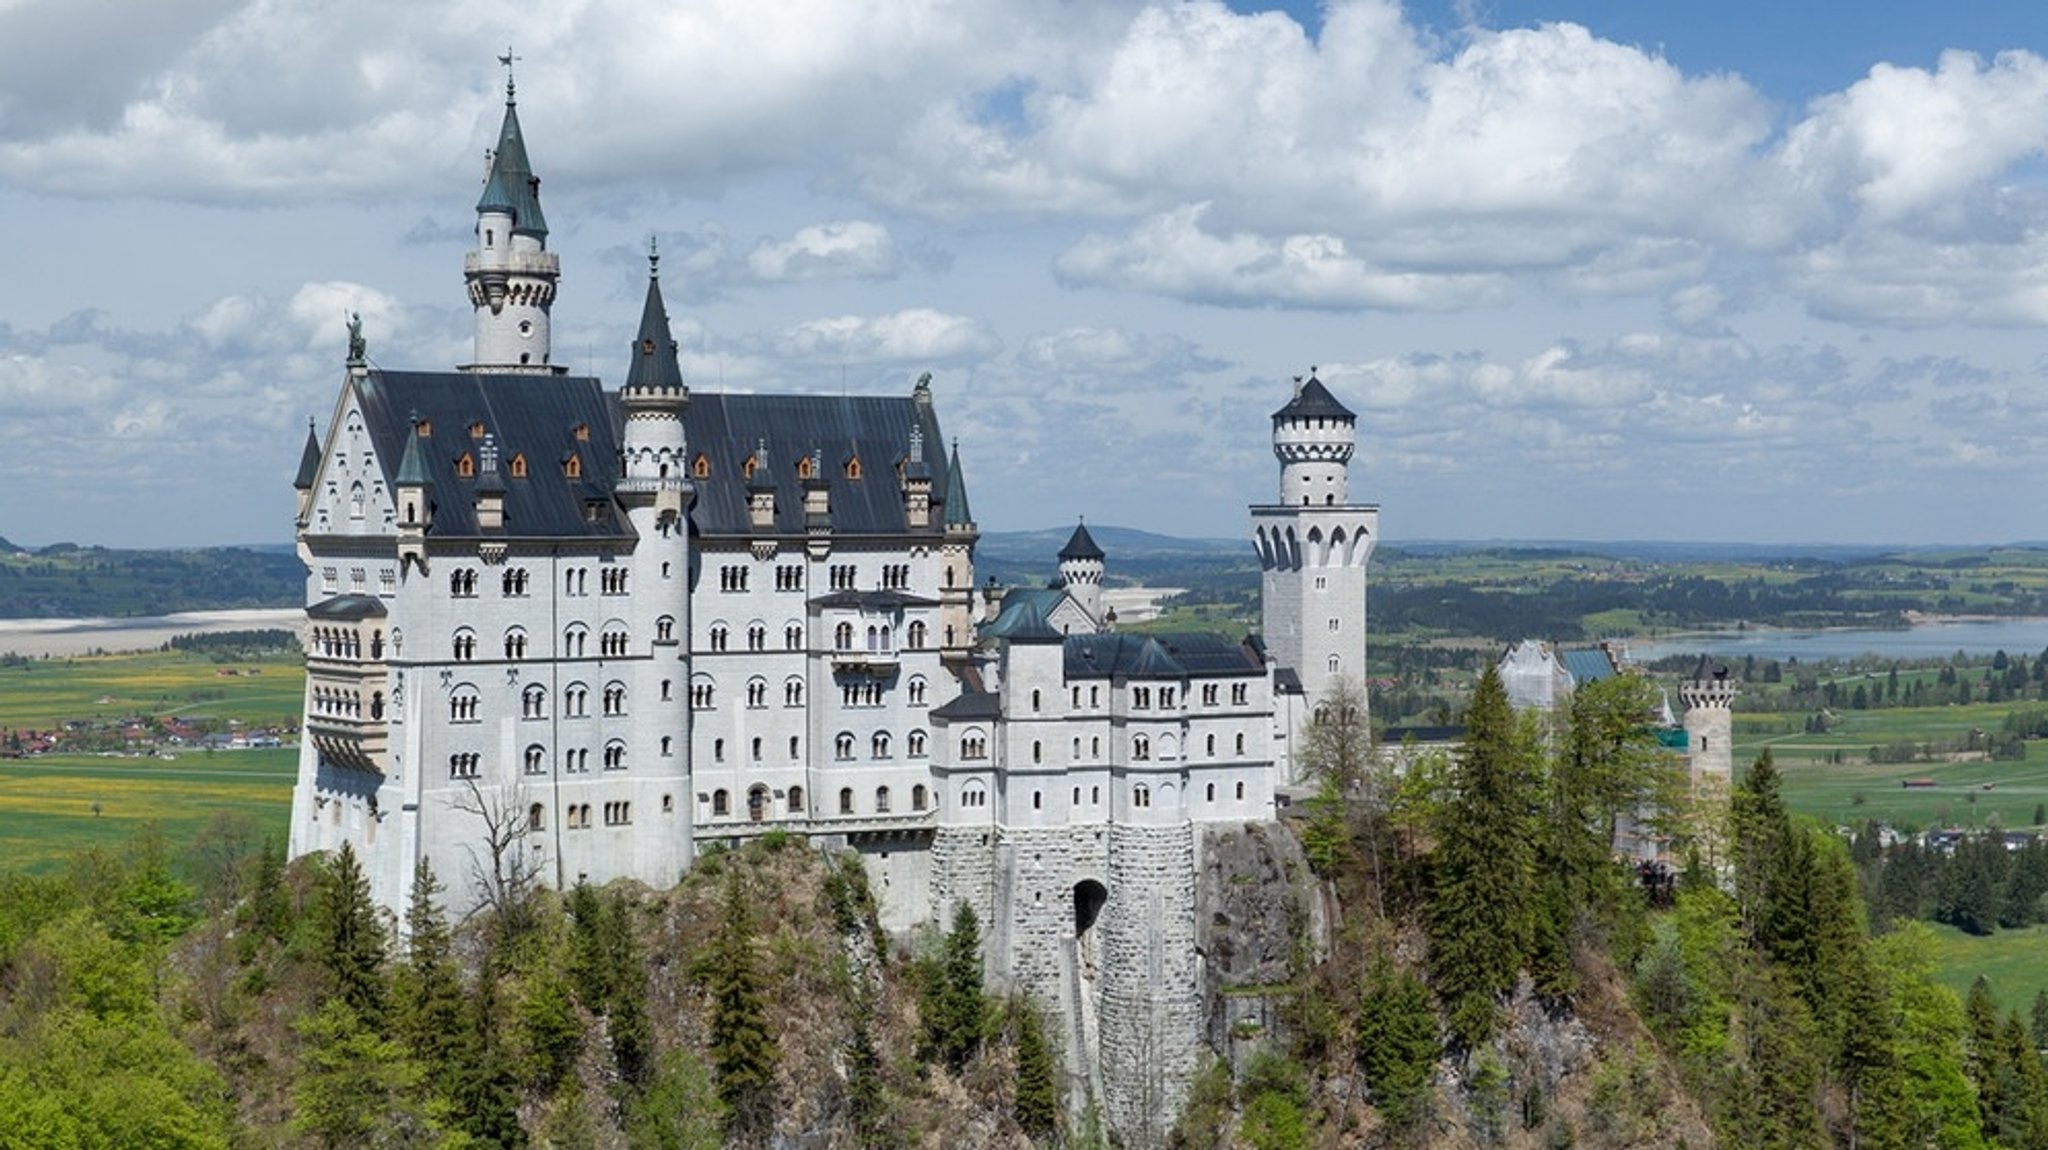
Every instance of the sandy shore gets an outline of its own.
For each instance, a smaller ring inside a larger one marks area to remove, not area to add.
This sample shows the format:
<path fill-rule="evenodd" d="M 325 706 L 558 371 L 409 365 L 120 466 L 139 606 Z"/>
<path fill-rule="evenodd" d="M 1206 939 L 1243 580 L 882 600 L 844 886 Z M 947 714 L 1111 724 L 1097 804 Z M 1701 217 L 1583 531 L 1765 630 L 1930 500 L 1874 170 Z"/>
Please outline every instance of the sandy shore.
<path fill-rule="evenodd" d="M 97 651 L 120 652 L 157 649 L 177 635 L 243 630 L 282 629 L 296 632 L 305 616 L 298 607 L 189 612 L 153 617 L 0 620 L 0 654 L 16 654 L 33 658 L 74 656 Z"/>

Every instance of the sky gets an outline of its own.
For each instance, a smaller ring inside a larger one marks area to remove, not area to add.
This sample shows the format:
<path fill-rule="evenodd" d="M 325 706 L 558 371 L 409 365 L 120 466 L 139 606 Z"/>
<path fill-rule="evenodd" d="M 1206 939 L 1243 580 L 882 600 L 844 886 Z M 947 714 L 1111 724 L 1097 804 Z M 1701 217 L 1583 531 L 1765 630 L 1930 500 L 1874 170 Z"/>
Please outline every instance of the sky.
<path fill-rule="evenodd" d="M 564 277 L 554 312 L 555 361 L 617 382 L 637 320 L 650 238 L 693 389 L 902 395 L 927 370 L 985 531 L 1090 521 L 1192 536 L 1243 537 L 1249 504 L 1275 495 L 1269 416 L 1311 370 L 1359 415 L 1353 497 L 1381 504 L 1383 538 L 1969 543 L 2048 539 L 2039 465 L 2048 458 L 2048 15 L 2034 5 L 1825 0 L 1338 0 L 1329 4 L 1126 0 L 580 0 L 544 5 L 418 0 L 0 0 L 0 503 L 0 537 L 132 547 L 289 542 L 292 479 L 308 421 L 331 418 L 355 310 L 377 366 L 437 370 L 467 361 L 472 326 L 460 274 L 514 49 L 520 115 Z"/>

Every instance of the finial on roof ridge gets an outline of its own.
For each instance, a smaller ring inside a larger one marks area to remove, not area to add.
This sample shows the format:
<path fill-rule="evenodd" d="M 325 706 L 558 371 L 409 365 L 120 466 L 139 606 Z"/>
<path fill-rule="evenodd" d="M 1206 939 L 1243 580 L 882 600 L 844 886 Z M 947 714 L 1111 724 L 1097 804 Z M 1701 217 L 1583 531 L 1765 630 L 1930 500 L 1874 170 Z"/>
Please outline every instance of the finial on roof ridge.
<path fill-rule="evenodd" d="M 514 63 L 524 58 L 514 54 L 513 49 L 509 44 L 506 53 L 497 58 L 499 63 L 507 69 L 506 89 L 506 101 L 508 106 L 516 104 L 516 88 L 514 74 Z"/>

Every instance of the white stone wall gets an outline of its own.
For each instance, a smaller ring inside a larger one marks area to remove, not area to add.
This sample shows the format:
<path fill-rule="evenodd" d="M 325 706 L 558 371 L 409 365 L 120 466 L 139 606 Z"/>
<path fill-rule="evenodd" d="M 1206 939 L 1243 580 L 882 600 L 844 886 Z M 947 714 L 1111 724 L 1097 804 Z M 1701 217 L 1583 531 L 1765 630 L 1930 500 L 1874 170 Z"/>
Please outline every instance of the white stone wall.
<path fill-rule="evenodd" d="M 1202 1020 L 1200 960 L 1196 952 L 1194 831 L 1190 824 L 1163 827 L 1111 826 L 1107 904 L 1101 915 L 1101 978 L 1098 1017 L 1103 1114 L 1111 1129 L 1130 1147 L 1162 1146 L 1200 1063 Z"/>

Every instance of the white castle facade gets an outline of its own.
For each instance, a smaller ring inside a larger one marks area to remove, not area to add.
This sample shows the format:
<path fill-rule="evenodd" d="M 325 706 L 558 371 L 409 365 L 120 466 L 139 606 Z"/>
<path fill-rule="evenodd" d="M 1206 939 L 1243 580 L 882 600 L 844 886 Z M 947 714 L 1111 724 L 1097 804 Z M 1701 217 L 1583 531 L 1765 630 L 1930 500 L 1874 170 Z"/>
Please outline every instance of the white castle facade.
<path fill-rule="evenodd" d="M 617 390 L 552 364 L 548 321 L 559 275 L 508 83 L 507 108 L 464 268 L 475 313 L 474 362 L 449 373 L 372 369 L 357 336 L 326 432 L 309 436 L 297 481 L 296 539 L 307 569 L 305 730 L 289 835 L 293 855 L 355 846 L 381 906 L 402 911 L 417 861 L 428 859 L 458 902 L 482 897 L 477 877 L 510 871 L 556 887 L 626 878 L 665 888 L 689 866 L 699 845 L 781 830 L 861 852 L 891 930 L 942 920 L 961 901 L 982 915 L 991 975 L 1055 1008 L 1067 1025 L 1068 1070 L 1098 1085 L 1112 1126 L 1138 1139 L 1173 1110 L 1196 1066 L 1200 1013 L 1194 887 L 1202 827 L 1272 820 L 1299 724 L 1333 677 L 1364 672 L 1365 567 L 1377 534 L 1377 508 L 1350 501 L 1354 417 L 1313 377 L 1273 417 L 1280 497 L 1253 509 L 1268 638 L 1118 633 L 1100 594 L 1107 558 L 1083 526 L 1060 554 L 1060 580 L 1046 590 L 976 587 L 974 524 L 958 447 L 947 453 L 928 380 L 903 397 L 709 394 L 686 387 L 653 267 L 637 337 Z"/>

